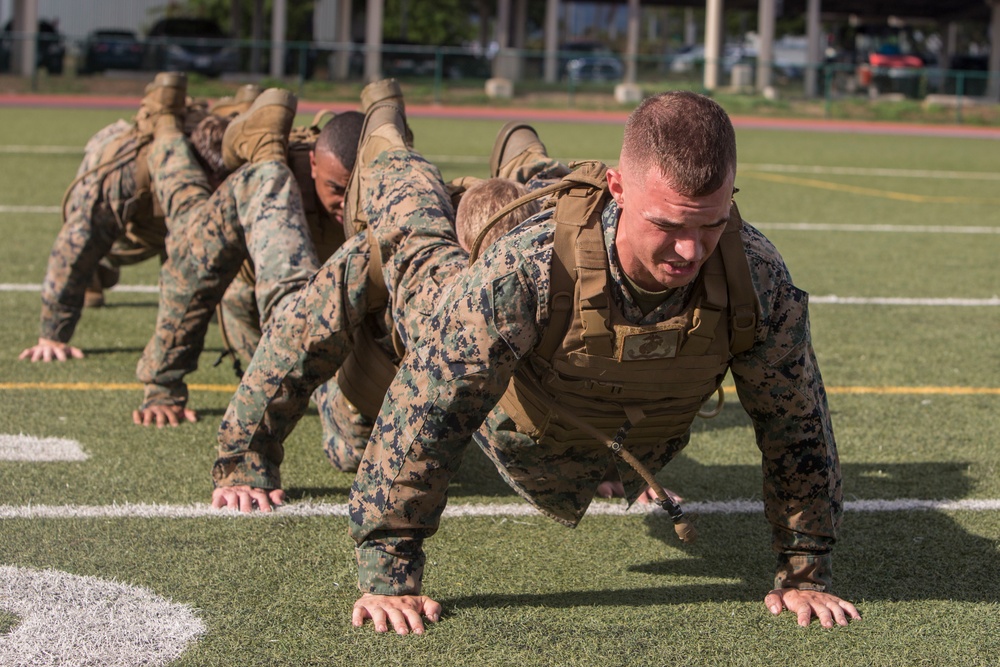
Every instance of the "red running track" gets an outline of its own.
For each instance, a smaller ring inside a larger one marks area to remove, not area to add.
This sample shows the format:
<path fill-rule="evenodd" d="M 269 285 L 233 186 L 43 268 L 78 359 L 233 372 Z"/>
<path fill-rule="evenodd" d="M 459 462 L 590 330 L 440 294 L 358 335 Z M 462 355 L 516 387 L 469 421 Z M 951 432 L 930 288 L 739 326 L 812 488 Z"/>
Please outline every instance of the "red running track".
<path fill-rule="evenodd" d="M 975 126 L 859 121 L 732 116 L 735 128 L 846 133 L 936 136 L 959 138 L 1000 139 L 1000 128 Z M 411 117 L 494 120 L 504 122 L 509 120 L 624 124 L 628 111 L 592 111 L 569 109 L 497 108 L 464 106 L 420 105 L 407 105 L 407 114 Z M 0 107 L 116 109 L 136 110 L 141 102 L 139 97 L 21 94 L 0 94 Z M 314 113 L 322 109 L 341 111 L 355 109 L 356 106 L 341 102 L 326 103 L 300 99 L 298 110 L 303 113 Z"/>

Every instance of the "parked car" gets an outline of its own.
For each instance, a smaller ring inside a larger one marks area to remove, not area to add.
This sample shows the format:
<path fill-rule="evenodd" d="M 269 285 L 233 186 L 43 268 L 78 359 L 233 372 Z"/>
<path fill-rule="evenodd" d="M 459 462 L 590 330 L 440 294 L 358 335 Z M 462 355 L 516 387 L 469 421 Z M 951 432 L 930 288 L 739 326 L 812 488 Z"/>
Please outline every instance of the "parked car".
<path fill-rule="evenodd" d="M 211 19 L 172 17 L 158 20 L 148 32 L 143 62 L 143 69 L 158 71 L 170 70 L 200 73 L 212 77 L 228 72 L 235 72 L 240 70 L 240 53 L 238 48 L 217 22 Z"/>
<path fill-rule="evenodd" d="M 704 44 L 693 44 L 684 46 L 668 54 L 665 59 L 668 69 L 675 73 L 689 73 L 703 68 L 706 60 Z M 728 44 L 724 46 L 720 65 L 722 70 L 726 72 L 731 71 L 733 66 L 755 55 L 752 50 L 742 44 Z"/>
<path fill-rule="evenodd" d="M 559 76 L 563 79 L 571 77 L 571 68 L 576 73 L 577 81 L 584 80 L 610 80 L 606 78 L 593 78 L 611 76 L 616 68 L 618 72 L 616 79 L 620 79 L 623 68 L 620 59 L 603 44 L 599 42 L 589 41 L 575 41 L 562 44 L 559 48 Z"/>
<path fill-rule="evenodd" d="M 382 75 L 401 78 L 410 77 L 432 77 L 436 74 L 439 52 L 442 78 L 455 80 L 465 78 L 488 78 L 491 74 L 491 64 L 488 58 L 479 50 L 471 46 L 439 46 L 418 44 L 400 39 L 385 39 L 382 46 Z M 352 72 L 359 75 L 363 72 L 364 62 L 364 44 L 356 44 L 350 56 Z"/>
<path fill-rule="evenodd" d="M 81 46 L 81 65 L 79 71 L 83 73 L 101 72 L 107 70 L 134 70 L 141 69 L 142 65 L 144 48 L 134 31 L 122 29 L 99 29 L 90 33 Z"/>
<path fill-rule="evenodd" d="M 63 37 L 54 22 L 42 19 L 38 23 L 38 29 L 36 47 L 36 66 L 45 69 L 48 73 L 58 75 L 63 72 L 63 64 L 65 53 L 65 46 Z M 4 28 L 3 33 L 0 37 L 0 71 L 6 72 L 10 70 L 12 57 L 12 49 L 16 48 L 20 41 L 12 36 L 13 28 L 13 20 L 9 20 Z"/>
<path fill-rule="evenodd" d="M 617 57 L 604 55 L 584 56 L 570 60 L 566 65 L 566 75 L 569 81 L 574 83 L 589 82 L 605 82 L 620 81 L 623 76 L 623 67 L 621 61 Z"/>

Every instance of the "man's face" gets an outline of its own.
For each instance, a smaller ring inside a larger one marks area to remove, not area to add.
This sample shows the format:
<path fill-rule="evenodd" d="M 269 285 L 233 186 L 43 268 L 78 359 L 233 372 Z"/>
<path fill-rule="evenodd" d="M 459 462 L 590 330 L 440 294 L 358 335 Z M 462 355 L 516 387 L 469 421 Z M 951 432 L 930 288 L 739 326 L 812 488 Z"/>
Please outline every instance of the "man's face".
<path fill-rule="evenodd" d="M 347 183 L 350 173 L 333 153 L 327 150 L 319 149 L 310 153 L 311 174 L 314 182 L 317 195 L 323 207 L 331 217 L 343 225 L 343 204 Z"/>
<path fill-rule="evenodd" d="M 621 210 L 616 239 L 617 250 L 622 269 L 638 286 L 653 292 L 682 287 L 695 279 L 704 263 L 714 250 L 728 221 L 735 175 L 730 176 L 716 192 L 700 197 L 691 197 L 680 194 L 668 186 L 655 166 L 643 174 L 633 174 L 624 164 L 620 170 L 609 169 L 607 175 L 610 191 Z"/>

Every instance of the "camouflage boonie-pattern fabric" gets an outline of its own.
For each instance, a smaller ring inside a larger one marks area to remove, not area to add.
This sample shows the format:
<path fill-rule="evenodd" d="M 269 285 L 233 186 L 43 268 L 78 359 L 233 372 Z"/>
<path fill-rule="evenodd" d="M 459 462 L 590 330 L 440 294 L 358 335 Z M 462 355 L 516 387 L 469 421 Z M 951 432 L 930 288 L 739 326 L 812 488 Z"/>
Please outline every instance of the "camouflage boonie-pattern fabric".
<path fill-rule="evenodd" d="M 232 281 L 226 290 L 219 305 L 218 322 L 225 344 L 231 352 L 235 354 L 244 367 L 250 362 L 261 338 L 261 319 L 252 282 L 248 281 L 241 272 Z"/>
<path fill-rule="evenodd" d="M 68 344 L 82 313 L 85 292 L 101 259 L 107 255 L 116 241 L 124 235 L 123 208 L 136 191 L 136 166 L 134 156 L 102 176 L 93 172 L 72 186 L 65 207 L 66 218 L 53 244 L 41 293 L 40 337 Z M 131 130 L 132 124 L 119 120 L 96 133 L 87 143 L 84 157 L 77 171 L 77 178 L 100 164 L 106 146 Z M 137 140 L 125 142 L 119 152 L 123 156 L 137 148 Z"/>
<path fill-rule="evenodd" d="M 359 589 L 376 594 L 414 594 L 420 591 L 424 565 L 422 541 L 435 533 L 447 498 L 448 485 L 472 436 L 503 471 L 518 468 L 531 472 L 536 486 L 517 490 L 542 511 L 573 525 L 582 516 L 607 465 L 608 455 L 595 447 L 589 457 L 577 452 L 548 451 L 504 424 L 501 414 L 490 414 L 518 365 L 527 364 L 549 321 L 549 284 L 554 226 L 544 211 L 495 244 L 445 292 L 437 309 L 423 322 L 423 335 L 407 356 L 388 393 L 350 495 L 351 533 L 358 545 Z M 730 360 L 730 370 L 745 408 L 753 419 L 763 463 L 765 514 L 773 529 L 773 544 L 778 556 L 776 586 L 827 590 L 831 581 L 831 552 L 842 511 L 841 476 L 825 393 L 810 341 L 807 295 L 793 285 L 780 255 L 760 233 L 747 224 L 742 235 L 762 311 L 753 348 Z M 404 151 L 385 152 L 370 166 L 381 174 L 366 185 L 364 199 L 371 230 L 383 254 L 386 283 L 395 291 L 433 250 L 447 221 L 444 202 L 428 201 L 427 180 L 433 178 L 421 159 Z M 614 242 L 619 212 L 613 201 L 604 210 L 603 221 L 612 271 L 611 289 L 624 315 L 635 324 L 660 322 L 685 308 L 690 289 L 679 289 L 645 317 L 622 282 Z M 687 444 L 687 435 L 667 445 L 653 469 L 654 474 Z"/>
<path fill-rule="evenodd" d="M 332 379 L 353 347 L 351 332 L 367 317 L 369 300 L 367 273 L 369 250 L 366 235 L 354 235 L 342 246 L 299 291 L 279 305 L 265 328 L 261 341 L 223 418 L 218 433 L 219 452 L 212 473 L 216 486 L 246 485 L 266 489 L 281 488 L 280 466 L 284 453 L 282 444 L 306 410 L 311 396 L 320 385 Z"/>
<path fill-rule="evenodd" d="M 149 165 L 155 191 L 168 217 L 168 258 L 161 270 L 160 301 L 156 329 L 137 367 L 137 378 L 146 384 L 143 408 L 153 405 L 185 405 L 188 391 L 182 378 L 197 367 L 209 319 L 245 258 L 250 257 L 256 269 L 255 299 L 262 319 L 266 321 L 283 298 L 301 288 L 320 266 L 309 235 L 298 185 L 286 164 L 275 161 L 244 164 L 213 193 L 184 136 L 155 139 L 150 151 Z"/>
<path fill-rule="evenodd" d="M 367 281 L 370 253 L 367 234 L 352 237 L 311 280 L 294 306 L 283 310 L 279 322 L 277 314 L 259 344 L 259 360 L 253 361 L 230 405 L 219 433 L 219 457 L 213 472 L 216 486 L 248 485 L 267 489 L 280 487 L 279 467 L 283 451 L 281 443 L 304 412 L 311 392 L 318 408 L 323 430 L 323 448 L 332 465 L 343 472 L 356 470 L 366 447 L 375 418 L 361 413 L 343 397 L 333 377 L 343 361 L 324 357 L 317 352 L 333 345 L 345 356 L 356 336 L 370 335 L 368 328 L 357 326 L 368 309 Z M 393 268 L 394 273 L 404 270 L 408 275 L 389 296 L 389 307 L 377 315 L 382 332 L 395 328 L 401 341 L 410 344 L 421 336 L 428 318 L 453 278 L 468 267 L 468 255 L 459 246 L 451 223 L 454 208 L 442 208 L 438 238 L 422 259 Z M 539 179 L 547 179 L 567 171 L 566 167 L 548 157 L 540 156 L 519 173 L 529 179 L 528 188 Z M 423 185 L 434 190 L 433 196 L 420 201 L 438 207 L 440 174 L 424 180 Z M 396 354 L 388 335 L 374 341 L 392 357 Z M 392 203 L 393 216 L 419 202 Z M 318 328 L 325 334 L 313 331 L 317 317 L 337 324 Z M 282 388 L 277 393 L 253 391 L 250 385 Z M 423 165 L 421 171 L 438 174 L 431 165 Z M 443 197 L 450 201 L 450 193 L 445 189 Z"/>
<path fill-rule="evenodd" d="M 228 408 L 218 434 L 219 456 L 212 470 L 216 486 L 248 485 L 259 488 L 279 488 L 283 442 L 303 414 L 314 390 L 324 427 L 324 447 L 332 464 L 343 470 L 355 469 L 368 438 L 359 443 L 360 432 L 371 429 L 364 417 L 350 411 L 332 380 L 353 347 L 353 337 L 369 312 L 368 273 L 370 250 L 367 234 L 352 236 L 295 297 L 275 313 Z M 401 340 L 411 341 L 421 334 L 424 314 L 432 309 L 441 283 L 467 266 L 468 256 L 458 245 L 451 222 L 455 214 L 446 195 L 447 208 L 437 213 L 444 221 L 439 242 L 448 252 L 430 252 L 411 272 L 412 279 L 388 296 L 390 304 L 381 315 L 383 330 L 392 330 L 394 314 Z M 443 194 L 437 170 L 427 165 L 436 175 L 435 181 Z M 406 204 L 419 206 L 427 202 L 426 198 Z M 392 346 L 384 340 L 379 343 L 390 352 Z"/>

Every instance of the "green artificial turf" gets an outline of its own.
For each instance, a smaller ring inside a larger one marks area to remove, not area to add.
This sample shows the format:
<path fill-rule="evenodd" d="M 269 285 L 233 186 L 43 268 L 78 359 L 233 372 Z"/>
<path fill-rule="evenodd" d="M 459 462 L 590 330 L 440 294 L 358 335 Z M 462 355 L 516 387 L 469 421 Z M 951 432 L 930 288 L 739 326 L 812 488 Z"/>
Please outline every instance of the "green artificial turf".
<path fill-rule="evenodd" d="M 696 515 L 700 541 L 683 546 L 661 515 L 589 516 L 573 531 L 534 513 L 447 518 L 429 542 L 425 592 L 444 604 L 445 616 L 422 637 L 398 637 L 350 627 L 350 608 L 357 595 L 352 543 L 344 516 L 176 518 L 0 518 L 0 565 L 57 570 L 135 585 L 194 608 L 208 629 L 178 660 L 179 665 L 729 665 L 995 666 L 1000 644 L 1000 511 L 902 509 L 891 511 L 852 510 L 850 504 L 878 500 L 994 501 L 1000 497 L 1000 313 L 997 305 L 829 304 L 821 296 L 988 300 L 1000 294 L 995 141 L 740 129 L 739 206 L 781 250 L 797 283 L 810 293 L 813 340 L 829 393 L 848 506 L 835 558 L 837 593 L 857 603 L 864 617 L 846 628 L 797 627 L 792 616 L 771 617 L 761 602 L 774 574 L 768 527 L 760 512 Z M 16 357 L 38 337 L 38 291 L 0 291 L 0 434 L 73 439 L 90 456 L 85 462 L 0 462 L 0 509 L 32 506 L 189 505 L 209 502 L 216 430 L 236 379 L 228 363 L 213 367 L 222 343 L 213 326 L 198 371 L 188 378 L 200 423 L 164 430 L 136 428 L 129 415 L 141 399 L 134 368 L 156 320 L 156 294 L 110 291 L 107 308 L 85 311 L 74 340 L 88 358 L 64 364 L 31 364 Z M 49 207 L 41 212 L 0 212 L 0 284 L 38 285 L 60 220 L 57 208 L 90 136 L 123 112 L 0 109 L 0 146 L 15 147 L 0 153 L 0 206 Z M 719 418 L 696 421 L 690 446 L 659 478 L 691 502 L 760 499 L 760 459 L 749 420 L 731 391 Z M 319 421 L 311 408 L 287 443 L 282 475 L 292 503 L 346 504 L 353 476 L 332 470 L 321 451 Z M 498 122 L 416 118 L 411 119 L 419 148 L 438 163 L 444 176 L 484 175 Z M 616 159 L 622 129 L 612 124 L 537 123 L 550 153 L 564 159 Z M 525 505 L 501 480 L 481 453 L 469 451 L 450 492 L 450 505 Z M 124 268 L 122 285 L 156 285 L 157 263 Z M 0 610 L 0 645 L 21 621 Z M 814 225 L 894 226 L 896 230 L 815 229 Z M 64 147 L 64 152 L 35 153 L 17 146 Z M 88 383 L 89 389 L 60 388 L 63 383 Z"/>

